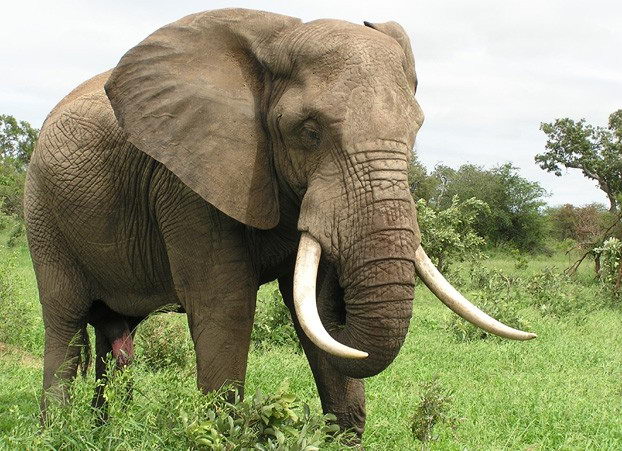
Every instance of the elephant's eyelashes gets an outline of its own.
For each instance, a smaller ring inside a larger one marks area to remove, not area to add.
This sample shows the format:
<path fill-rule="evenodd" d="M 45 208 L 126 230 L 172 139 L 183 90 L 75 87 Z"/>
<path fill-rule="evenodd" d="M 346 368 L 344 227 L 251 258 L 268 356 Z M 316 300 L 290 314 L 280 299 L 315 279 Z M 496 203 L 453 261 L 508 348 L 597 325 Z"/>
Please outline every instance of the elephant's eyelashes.
<path fill-rule="evenodd" d="M 321 142 L 321 133 L 317 124 L 312 120 L 307 120 L 303 125 L 300 132 L 301 140 L 303 144 L 306 148 L 311 150 L 318 148 Z"/>

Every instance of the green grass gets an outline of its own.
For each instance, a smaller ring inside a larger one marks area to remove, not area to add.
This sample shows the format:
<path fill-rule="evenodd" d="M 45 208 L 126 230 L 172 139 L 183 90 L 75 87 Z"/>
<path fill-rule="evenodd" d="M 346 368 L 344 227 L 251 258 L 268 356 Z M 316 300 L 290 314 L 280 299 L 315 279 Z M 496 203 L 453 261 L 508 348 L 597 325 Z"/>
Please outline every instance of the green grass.
<path fill-rule="evenodd" d="M 412 437 L 411 427 L 425 384 L 433 380 L 453 394 L 447 413 L 455 422 L 438 423 L 434 428 L 435 441 L 429 443 L 432 449 L 452 450 L 543 449 L 622 449 L 622 310 L 617 302 L 602 303 L 604 293 L 594 281 L 587 265 L 575 279 L 552 284 L 553 290 L 569 290 L 573 293 L 550 292 L 551 298 L 561 297 L 579 306 L 559 314 L 544 314 L 531 294 L 521 295 L 518 311 L 523 321 L 540 336 L 531 342 L 513 342 L 495 338 L 462 341 L 450 329 L 452 314 L 422 286 L 418 284 L 410 332 L 400 355 L 386 371 L 366 381 L 368 418 L 363 444 L 369 450 L 418 449 L 422 445 Z M 36 447 L 79 449 L 188 449 L 187 425 L 201 419 L 208 402 L 195 388 L 193 359 L 175 359 L 157 372 L 147 364 L 154 351 L 138 344 L 138 363 L 131 371 L 135 388 L 133 400 L 114 413 L 108 426 L 95 429 L 88 406 L 93 386 L 92 377 L 74 383 L 74 404 L 67 410 L 59 410 L 57 422 L 41 434 L 37 420 L 41 378 L 42 330 L 34 277 L 25 247 L 0 248 L 0 277 L 8 288 L 0 302 L 0 335 L 5 344 L 0 347 L 0 446 L 8 449 Z M 290 391 L 309 405 L 312 412 L 321 412 L 315 388 L 305 357 L 293 345 L 269 346 L 254 346 L 249 361 L 246 389 L 251 394 L 258 390 L 273 394 L 285 379 L 289 381 Z M 526 265 L 517 265 L 517 257 L 495 252 L 483 265 L 527 280 L 546 269 L 561 272 L 569 260 L 560 252 L 551 257 L 529 257 Z M 170 322 L 164 330 L 176 330 L 184 320 L 183 315 L 167 314 L 161 320 Z M 265 308 L 272 292 L 270 286 L 262 289 L 259 309 Z M 475 295 L 485 292 L 464 282 L 466 292 Z M 467 270 L 453 274 L 456 280 L 467 279 Z M 176 334 L 184 350 L 188 334 Z"/>

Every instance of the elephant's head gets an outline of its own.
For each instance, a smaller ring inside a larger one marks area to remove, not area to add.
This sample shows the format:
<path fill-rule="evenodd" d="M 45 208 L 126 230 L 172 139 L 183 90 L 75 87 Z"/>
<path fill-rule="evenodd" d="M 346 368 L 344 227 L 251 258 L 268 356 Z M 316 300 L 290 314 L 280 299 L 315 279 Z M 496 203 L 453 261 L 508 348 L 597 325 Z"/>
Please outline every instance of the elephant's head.
<path fill-rule="evenodd" d="M 315 344 L 332 355 L 331 362 L 349 377 L 365 377 L 378 373 L 394 359 L 405 338 L 411 314 L 415 271 L 448 306 L 483 328 L 511 338 L 524 339 L 534 336 L 505 326 L 486 316 L 463 298 L 441 277 L 420 247 L 415 207 L 407 183 L 407 163 L 424 116 L 415 98 L 417 83 L 409 38 L 397 23 L 357 25 L 332 19 L 303 23 L 297 19 L 269 13 L 241 10 L 222 10 L 191 15 L 155 32 L 123 57 L 105 87 L 121 127 L 134 145 L 165 165 L 193 190 L 224 213 L 254 228 L 274 228 L 280 220 L 279 195 L 301 207 L 297 227 L 302 233 L 297 259 L 294 289 L 297 315 L 304 330 Z M 315 281 L 321 253 L 336 269 L 345 307 L 345 323 L 328 334 L 319 318 L 315 301 Z"/>

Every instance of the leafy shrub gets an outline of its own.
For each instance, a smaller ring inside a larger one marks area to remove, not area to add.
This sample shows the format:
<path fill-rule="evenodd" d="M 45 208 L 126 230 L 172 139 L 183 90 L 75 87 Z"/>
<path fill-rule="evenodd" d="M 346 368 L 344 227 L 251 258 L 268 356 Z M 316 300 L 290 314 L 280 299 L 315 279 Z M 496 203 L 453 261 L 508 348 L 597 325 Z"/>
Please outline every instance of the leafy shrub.
<path fill-rule="evenodd" d="M 450 262 L 459 262 L 469 259 L 481 257 L 480 248 L 485 244 L 485 240 L 474 231 L 473 226 L 476 219 L 481 216 L 490 213 L 487 204 L 482 201 L 472 198 L 461 202 L 458 197 L 454 196 L 451 205 L 445 209 L 438 211 L 431 207 L 425 200 L 421 199 L 417 203 L 418 222 L 420 226 L 422 235 L 422 244 L 428 254 L 437 266 L 441 272 L 446 272 Z"/>
<path fill-rule="evenodd" d="M 5 243 L 9 247 L 16 247 L 19 245 L 25 244 L 25 227 L 23 222 L 19 217 L 14 214 L 7 214 L 2 211 L 6 202 L 0 197 L 0 232 L 4 230 L 8 238 Z"/>
<path fill-rule="evenodd" d="M 218 450 L 250 449 L 265 450 L 318 450 L 332 438 L 339 430 L 333 415 L 317 416 L 311 415 L 309 407 L 297 400 L 295 396 L 288 393 L 288 385 L 284 382 L 275 394 L 267 395 L 258 391 L 249 399 L 241 401 L 237 397 L 234 403 L 227 402 L 223 397 L 217 398 L 213 407 L 206 412 L 206 420 L 191 422 L 187 427 L 187 432 L 191 442 L 201 449 Z M 342 441 L 348 436 L 342 435 L 337 438 Z"/>
<path fill-rule="evenodd" d="M 453 392 L 441 385 L 437 378 L 436 378 L 422 384 L 422 392 L 421 399 L 411 420 L 411 432 L 415 438 L 425 444 L 438 438 L 433 433 L 434 427 L 438 424 L 445 424 L 455 429 L 458 423 L 458 419 L 448 413 L 453 401 Z"/>
<path fill-rule="evenodd" d="M 595 253 L 600 256 L 601 265 L 599 277 L 602 282 L 608 287 L 612 289 L 616 292 L 620 291 L 622 280 L 622 241 L 613 237 L 606 240 L 601 247 L 594 249 Z"/>
<path fill-rule="evenodd" d="M 285 305 L 280 292 L 276 283 L 274 282 L 266 285 L 261 288 L 257 298 L 257 306 L 251 338 L 256 348 L 264 348 L 271 345 L 286 346 L 296 349 L 300 349 L 299 342 L 292 321 L 289 310 Z"/>
<path fill-rule="evenodd" d="M 136 337 L 137 356 L 143 360 L 149 367 L 155 370 L 160 370 L 171 367 L 183 368 L 189 366 L 194 360 L 194 350 L 185 315 L 170 312 L 153 314 L 139 324 Z"/>
<path fill-rule="evenodd" d="M 550 268 L 547 268 L 535 274 L 525 281 L 523 289 L 526 293 L 530 295 L 531 305 L 537 307 L 542 314 L 560 317 L 581 311 L 585 311 L 589 309 L 585 299 L 580 299 L 577 295 L 577 289 L 570 277 L 562 272 Z"/>
<path fill-rule="evenodd" d="M 525 314 L 525 309 L 536 309 L 541 315 L 552 316 L 559 318 L 572 316 L 576 319 L 581 319 L 591 312 L 611 306 L 612 297 L 608 295 L 603 286 L 596 283 L 580 284 L 576 279 L 555 268 L 547 268 L 530 275 L 509 275 L 502 270 L 474 264 L 470 266 L 466 277 L 459 278 L 462 287 L 483 311 L 502 322 L 514 328 L 525 330 L 531 329 Z M 456 315 L 450 315 L 447 326 L 460 340 L 471 340 L 489 337 L 490 334 L 474 326 Z M 525 269 L 525 262 L 519 258 L 514 265 L 518 269 Z"/>
<path fill-rule="evenodd" d="M 496 269 L 490 269 L 477 264 L 470 267 L 468 284 L 473 290 L 471 296 L 477 300 L 477 306 L 486 313 L 507 325 L 519 329 L 528 329 L 528 324 L 520 312 L 524 305 L 521 291 L 522 281 L 519 277 L 505 275 L 503 271 Z M 486 338 L 492 334 L 473 325 L 469 322 L 456 315 L 451 315 L 449 320 L 448 327 L 460 340 L 472 340 Z"/>
<path fill-rule="evenodd" d="M 95 382 L 92 377 L 76 379 L 70 387 L 72 402 L 68 404 L 51 403 L 47 411 L 47 426 L 38 432 L 36 413 L 25 414 L 14 408 L 11 413 L 19 418 L 15 427 L 0 439 L 0 446 L 9 449 L 149 449 L 264 450 L 293 450 L 344 449 L 347 441 L 353 439 L 350 434 L 338 433 L 333 416 L 312 414 L 308 406 L 289 393 L 285 383 L 271 396 L 257 392 L 243 401 L 236 397 L 233 403 L 227 400 L 229 391 L 226 387 L 216 393 L 203 394 L 195 388 L 194 375 L 171 368 L 155 373 L 145 372 L 144 362 L 139 359 L 123 372 L 112 372 L 104 393 L 110 414 L 106 423 L 96 426 L 96 418 L 90 405 Z M 132 398 L 127 396 L 127 389 L 131 381 L 135 381 Z M 115 367 L 110 358 L 108 368 Z"/>

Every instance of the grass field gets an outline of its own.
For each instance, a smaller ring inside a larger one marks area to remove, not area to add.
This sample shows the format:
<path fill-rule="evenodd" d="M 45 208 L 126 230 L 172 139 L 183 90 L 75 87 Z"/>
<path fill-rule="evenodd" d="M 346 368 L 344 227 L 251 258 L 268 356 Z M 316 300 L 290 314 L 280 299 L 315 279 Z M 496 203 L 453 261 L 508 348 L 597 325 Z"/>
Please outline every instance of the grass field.
<path fill-rule="evenodd" d="M 368 421 L 363 443 L 368 450 L 421 449 L 422 443 L 412 437 L 411 427 L 425 388 L 434 381 L 433 392 L 446 399 L 444 414 L 432 431 L 431 449 L 462 449 L 479 450 L 622 449 L 622 307 L 593 280 L 587 267 L 572 280 L 559 276 L 568 259 L 560 253 L 553 256 L 522 259 L 495 251 L 490 258 L 453 274 L 453 278 L 473 300 L 480 299 L 504 318 L 537 332 L 539 339 L 522 343 L 490 337 L 483 339 L 462 324 L 422 286 L 417 287 L 410 333 L 400 355 L 385 372 L 366 381 Z M 95 428 L 89 406 L 94 380 L 78 378 L 73 388 L 73 404 L 52 414 L 51 426 L 41 433 L 38 424 L 38 400 L 41 388 L 42 327 L 33 273 L 25 246 L 0 248 L 0 445 L 5 448 L 92 449 L 185 449 L 195 446 L 189 437 L 189 427 L 203 417 L 210 401 L 196 391 L 190 349 L 182 315 L 168 314 L 148 320 L 154 321 L 138 339 L 138 360 L 127 376 L 133 378 L 134 394 L 132 401 L 115 404 L 111 393 L 111 419 L 106 426 Z M 312 378 L 303 355 L 286 339 L 280 345 L 261 342 L 251 351 L 247 381 L 247 393 L 275 391 L 287 379 L 290 391 L 317 413 L 321 410 Z M 154 370 L 153 356 L 158 354 L 151 345 L 161 339 L 169 347 L 160 353 L 175 357 Z M 265 317 L 273 287 L 264 287 L 260 294 L 258 320 Z M 272 331 L 279 338 L 285 333 L 280 329 Z"/>

